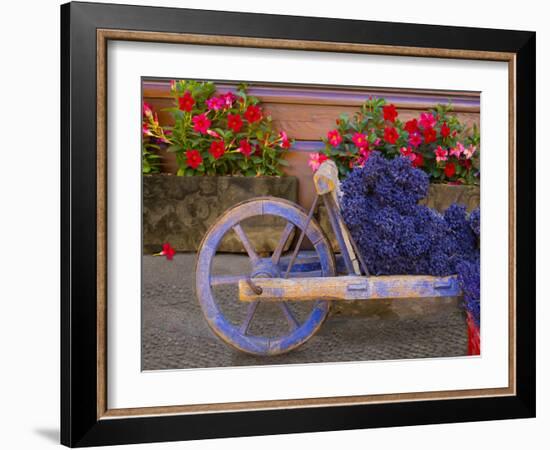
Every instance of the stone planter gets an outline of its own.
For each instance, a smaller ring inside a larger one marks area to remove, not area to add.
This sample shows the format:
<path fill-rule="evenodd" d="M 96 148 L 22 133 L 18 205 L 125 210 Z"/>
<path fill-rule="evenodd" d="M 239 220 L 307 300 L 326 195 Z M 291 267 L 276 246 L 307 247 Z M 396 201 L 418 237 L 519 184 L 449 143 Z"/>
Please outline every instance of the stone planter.
<path fill-rule="evenodd" d="M 212 223 L 230 207 L 245 200 L 259 196 L 274 196 L 297 202 L 298 180 L 294 177 L 231 177 L 225 176 L 213 177 L 179 177 L 171 175 L 160 174 L 143 176 L 143 209 L 142 213 L 143 245 L 143 253 L 152 253 L 160 251 L 162 244 L 168 242 L 178 251 L 197 251 L 203 237 Z M 274 222 L 275 218 L 263 217 L 256 221 L 248 221 L 242 225 L 259 253 L 272 251 L 276 244 L 285 224 Z M 244 252 L 242 246 L 233 233 L 221 245 L 219 251 L 228 252 Z"/>
<path fill-rule="evenodd" d="M 444 211 L 453 203 L 465 205 L 469 213 L 480 205 L 480 190 L 479 186 L 467 185 L 430 184 L 427 198 L 420 202 L 440 212 Z M 332 245 L 335 251 L 339 251 L 337 242 L 332 232 L 326 211 L 322 204 L 318 210 L 317 216 L 321 226 L 329 238 Z"/>

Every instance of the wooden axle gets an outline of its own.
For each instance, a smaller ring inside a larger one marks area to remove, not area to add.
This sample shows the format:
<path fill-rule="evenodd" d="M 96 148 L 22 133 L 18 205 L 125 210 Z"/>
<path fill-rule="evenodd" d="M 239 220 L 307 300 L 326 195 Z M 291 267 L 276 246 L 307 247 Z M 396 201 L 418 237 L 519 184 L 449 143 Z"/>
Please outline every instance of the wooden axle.
<path fill-rule="evenodd" d="M 280 278 L 252 278 L 252 283 L 261 289 L 261 293 L 256 295 L 245 279 L 239 281 L 239 299 L 244 302 L 261 301 L 300 301 L 323 300 L 352 300 L 424 298 L 430 297 L 457 296 L 462 295 L 456 276 L 439 277 L 429 276 L 400 276 L 350 276 L 299 278 L 288 279 Z"/>

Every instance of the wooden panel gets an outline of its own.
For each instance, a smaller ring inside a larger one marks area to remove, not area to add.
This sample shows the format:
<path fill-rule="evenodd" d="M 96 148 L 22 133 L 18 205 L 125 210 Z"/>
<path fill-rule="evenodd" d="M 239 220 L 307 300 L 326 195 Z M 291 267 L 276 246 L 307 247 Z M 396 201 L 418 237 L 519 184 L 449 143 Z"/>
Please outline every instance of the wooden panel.
<path fill-rule="evenodd" d="M 292 138 L 300 140 L 319 140 L 327 135 L 328 131 L 336 128 L 336 120 L 341 113 L 346 113 L 351 117 L 358 111 L 358 107 L 354 106 L 311 105 L 291 104 L 277 104 L 265 103 L 264 108 L 272 116 L 275 126 L 286 131 Z M 479 114 L 475 113 L 457 113 L 459 119 L 471 127 L 474 122 L 479 125 Z M 415 110 L 405 109 L 399 109 L 399 119 L 406 121 L 412 118 L 418 117 L 419 112 Z"/>
<path fill-rule="evenodd" d="M 468 91 L 455 91 L 389 88 L 348 87 L 303 85 L 264 84 L 248 83 L 248 94 L 258 97 L 262 102 L 300 104 L 360 106 L 369 96 L 386 98 L 389 103 L 393 103 L 399 108 L 422 110 L 429 109 L 434 103 L 446 103 L 450 101 L 454 104 L 457 111 L 466 112 L 479 112 L 479 93 Z M 169 82 L 165 80 L 160 81 L 144 81 L 144 97 L 170 98 Z M 222 93 L 230 91 L 235 93 L 236 83 L 217 83 L 218 91 Z"/>

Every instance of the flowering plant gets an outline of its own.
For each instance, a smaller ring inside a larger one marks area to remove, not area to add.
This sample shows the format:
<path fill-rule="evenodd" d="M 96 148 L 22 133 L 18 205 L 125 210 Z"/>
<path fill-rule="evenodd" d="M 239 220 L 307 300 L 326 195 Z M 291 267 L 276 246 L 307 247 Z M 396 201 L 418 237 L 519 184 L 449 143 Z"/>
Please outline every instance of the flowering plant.
<path fill-rule="evenodd" d="M 271 117 L 265 113 L 259 104 L 259 99 L 247 94 L 245 85 L 239 85 L 236 94 L 229 92 L 219 94 L 214 83 L 189 80 L 171 81 L 171 93 L 174 100 L 174 107 L 165 109 L 174 117 L 174 126 L 166 127 L 166 134 L 160 136 L 153 129 L 153 136 L 165 140 L 169 145 L 168 150 L 175 153 L 179 168 L 177 174 L 189 176 L 196 175 L 244 175 L 249 176 L 272 175 L 282 175 L 281 166 L 287 165 L 282 153 L 291 146 L 292 142 L 284 131 L 277 132 L 273 129 Z"/>
<path fill-rule="evenodd" d="M 160 149 L 160 144 L 164 142 L 168 142 L 161 127 L 160 127 L 157 113 L 154 113 L 150 105 L 144 102 L 142 112 L 142 131 L 143 135 L 142 140 L 142 172 L 146 174 L 161 172 L 159 167 L 160 159 L 158 152 Z"/>
<path fill-rule="evenodd" d="M 393 104 L 387 104 L 384 98 L 369 98 L 351 119 L 347 114 L 341 114 L 336 123 L 337 127 L 329 131 L 324 139 L 325 145 L 324 155 L 336 161 L 341 177 L 346 176 L 353 167 L 364 165 L 373 151 L 379 151 L 385 158 L 392 159 L 398 156 L 404 156 L 410 160 L 413 166 L 423 169 L 430 177 L 431 181 L 440 182 L 451 182 L 459 184 L 474 184 L 479 182 L 479 133 L 476 125 L 469 131 L 452 112 L 452 105 L 438 105 L 433 109 L 403 123 L 398 117 L 399 113 Z M 310 159 L 314 161 L 319 159 L 319 154 L 313 154 Z"/>

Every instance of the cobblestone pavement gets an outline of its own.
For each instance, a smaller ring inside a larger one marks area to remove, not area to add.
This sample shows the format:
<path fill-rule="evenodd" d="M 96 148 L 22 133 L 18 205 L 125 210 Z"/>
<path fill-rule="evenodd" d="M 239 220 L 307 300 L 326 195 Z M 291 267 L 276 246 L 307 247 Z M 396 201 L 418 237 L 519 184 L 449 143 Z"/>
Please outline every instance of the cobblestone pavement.
<path fill-rule="evenodd" d="M 411 307 L 409 302 L 362 307 L 366 304 L 337 305 L 318 333 L 302 346 L 287 354 L 273 357 L 258 357 L 245 354 L 231 348 L 219 340 L 208 327 L 195 294 L 194 281 L 195 254 L 177 254 L 172 262 L 162 257 L 143 256 L 142 312 L 142 369 L 147 370 L 172 369 L 329 362 L 464 356 L 467 346 L 467 335 L 464 315 L 456 305 L 456 299 L 439 299 L 433 308 L 424 305 Z M 246 265 L 247 258 L 236 255 L 223 255 L 215 263 L 239 273 Z M 234 300 L 234 292 L 220 291 L 229 301 L 228 315 L 238 314 L 237 309 L 244 307 Z M 259 315 L 255 317 L 254 322 L 275 326 L 273 317 L 279 317 L 272 311 L 266 310 L 263 317 Z"/>

